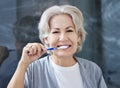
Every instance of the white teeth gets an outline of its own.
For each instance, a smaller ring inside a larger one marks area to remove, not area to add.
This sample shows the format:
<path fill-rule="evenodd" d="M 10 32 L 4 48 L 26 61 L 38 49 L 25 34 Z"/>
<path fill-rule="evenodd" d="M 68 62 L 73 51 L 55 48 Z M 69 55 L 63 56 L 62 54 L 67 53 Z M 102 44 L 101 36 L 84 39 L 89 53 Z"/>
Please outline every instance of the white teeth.
<path fill-rule="evenodd" d="M 70 46 L 59 46 L 58 49 L 65 49 L 69 47 Z"/>

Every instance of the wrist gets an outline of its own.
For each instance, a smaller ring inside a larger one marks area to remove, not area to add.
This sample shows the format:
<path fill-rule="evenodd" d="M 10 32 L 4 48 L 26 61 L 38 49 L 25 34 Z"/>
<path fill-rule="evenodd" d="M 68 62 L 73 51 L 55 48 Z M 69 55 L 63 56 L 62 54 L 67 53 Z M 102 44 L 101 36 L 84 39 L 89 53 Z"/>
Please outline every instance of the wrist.
<path fill-rule="evenodd" d="M 22 67 L 27 69 L 27 68 L 29 65 L 30 64 L 23 61 L 21 59 L 18 64 L 18 66 Z"/>

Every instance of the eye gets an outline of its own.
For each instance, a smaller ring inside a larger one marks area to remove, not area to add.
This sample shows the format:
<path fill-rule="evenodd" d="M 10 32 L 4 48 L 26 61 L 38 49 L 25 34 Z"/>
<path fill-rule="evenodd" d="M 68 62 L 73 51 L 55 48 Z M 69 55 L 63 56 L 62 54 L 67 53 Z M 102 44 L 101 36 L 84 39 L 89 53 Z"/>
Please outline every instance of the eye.
<path fill-rule="evenodd" d="M 52 34 L 60 33 L 59 32 L 59 31 L 53 31 Z"/>
<path fill-rule="evenodd" d="M 73 32 L 73 30 L 72 29 L 68 29 L 67 32 Z"/>

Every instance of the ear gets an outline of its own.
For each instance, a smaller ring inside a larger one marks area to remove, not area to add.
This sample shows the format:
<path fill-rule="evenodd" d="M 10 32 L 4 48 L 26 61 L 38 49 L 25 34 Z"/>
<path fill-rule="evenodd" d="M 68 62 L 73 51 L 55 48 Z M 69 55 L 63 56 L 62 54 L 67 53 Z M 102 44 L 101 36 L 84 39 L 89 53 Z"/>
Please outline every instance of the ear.
<path fill-rule="evenodd" d="M 44 40 L 45 44 L 48 44 L 48 37 L 45 37 Z"/>
<path fill-rule="evenodd" d="M 79 40 L 81 36 L 80 35 L 79 33 L 78 35 L 78 40 Z"/>
<path fill-rule="evenodd" d="M 78 41 L 81 40 L 82 40 L 82 34 L 80 33 L 78 33 Z"/>

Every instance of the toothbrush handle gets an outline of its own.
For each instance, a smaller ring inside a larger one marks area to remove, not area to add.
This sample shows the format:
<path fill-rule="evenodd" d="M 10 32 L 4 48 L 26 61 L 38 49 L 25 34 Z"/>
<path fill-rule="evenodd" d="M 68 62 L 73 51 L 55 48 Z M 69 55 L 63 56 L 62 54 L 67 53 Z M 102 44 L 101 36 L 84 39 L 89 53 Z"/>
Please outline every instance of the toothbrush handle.
<path fill-rule="evenodd" d="M 49 48 L 46 50 L 56 50 L 58 48 Z"/>

